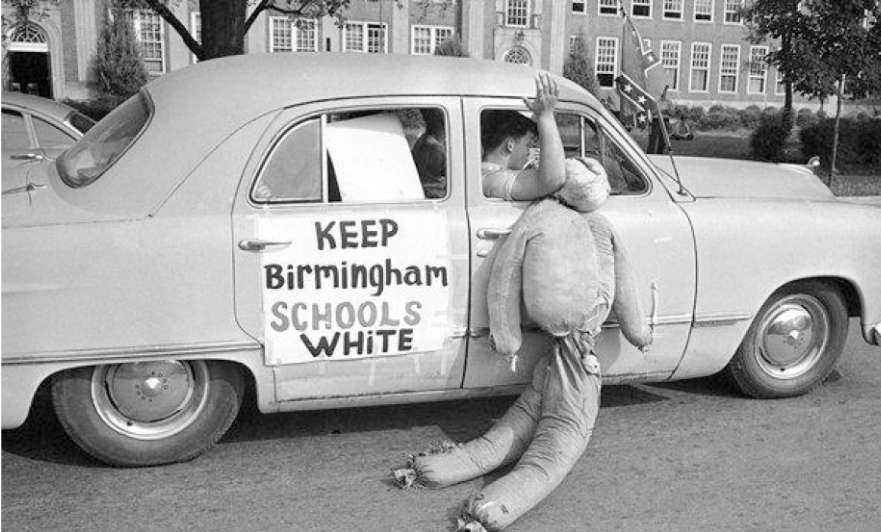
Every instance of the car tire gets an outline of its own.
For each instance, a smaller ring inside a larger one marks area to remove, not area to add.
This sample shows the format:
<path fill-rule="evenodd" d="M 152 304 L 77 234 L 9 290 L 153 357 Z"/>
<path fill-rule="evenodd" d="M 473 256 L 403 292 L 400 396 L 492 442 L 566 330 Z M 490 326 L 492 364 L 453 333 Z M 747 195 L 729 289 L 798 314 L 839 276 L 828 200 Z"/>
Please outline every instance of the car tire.
<path fill-rule="evenodd" d="M 806 393 L 819 384 L 828 376 L 843 350 L 847 338 L 848 314 L 841 294 L 834 288 L 824 283 L 812 281 L 799 283 L 782 289 L 774 293 L 758 312 L 740 346 L 725 370 L 744 394 L 758 398 L 775 398 L 796 396 Z"/>
<path fill-rule="evenodd" d="M 78 368 L 62 372 L 52 378 L 52 399 L 57 416 L 68 435 L 85 451 L 99 460 L 111 465 L 132 467 L 157 465 L 190 460 L 204 452 L 217 442 L 231 425 L 237 415 L 245 389 L 244 376 L 236 365 L 224 362 L 202 361 L 155 360 L 149 361 Z"/>

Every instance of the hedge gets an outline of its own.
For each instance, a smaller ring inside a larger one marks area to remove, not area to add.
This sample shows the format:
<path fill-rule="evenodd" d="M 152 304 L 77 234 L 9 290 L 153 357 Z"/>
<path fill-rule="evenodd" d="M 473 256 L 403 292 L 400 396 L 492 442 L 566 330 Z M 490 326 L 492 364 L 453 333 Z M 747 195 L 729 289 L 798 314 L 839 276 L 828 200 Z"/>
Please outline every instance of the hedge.
<path fill-rule="evenodd" d="M 840 167 L 858 166 L 863 167 L 876 167 L 881 169 L 881 119 L 877 118 L 860 117 L 858 118 L 842 118 L 840 122 L 837 164 Z M 801 129 L 800 136 L 802 154 L 807 158 L 819 154 L 823 166 L 829 168 L 831 160 L 831 151 L 834 134 L 834 119 L 828 118 L 816 122 Z"/>

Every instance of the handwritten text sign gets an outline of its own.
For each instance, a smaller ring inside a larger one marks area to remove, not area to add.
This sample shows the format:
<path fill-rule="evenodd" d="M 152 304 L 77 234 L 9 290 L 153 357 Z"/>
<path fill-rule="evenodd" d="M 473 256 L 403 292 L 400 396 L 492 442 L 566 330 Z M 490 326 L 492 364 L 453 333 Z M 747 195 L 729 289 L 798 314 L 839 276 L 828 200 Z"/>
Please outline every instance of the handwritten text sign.
<path fill-rule="evenodd" d="M 259 238 L 271 241 L 291 241 L 289 248 L 262 254 L 261 274 L 267 355 L 269 364 L 286 364 L 325 360 L 342 360 L 440 349 L 449 335 L 448 313 L 452 270 L 446 220 L 442 212 L 403 212 L 393 215 L 385 208 L 369 213 L 360 212 L 358 216 L 317 216 L 260 220 Z"/>

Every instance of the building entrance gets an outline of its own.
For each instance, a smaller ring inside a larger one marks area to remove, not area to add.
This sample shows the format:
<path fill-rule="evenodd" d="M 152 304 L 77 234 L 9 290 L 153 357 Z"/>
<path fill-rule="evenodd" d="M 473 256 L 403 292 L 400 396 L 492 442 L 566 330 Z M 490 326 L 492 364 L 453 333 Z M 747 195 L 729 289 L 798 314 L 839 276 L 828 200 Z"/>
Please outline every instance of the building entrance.
<path fill-rule="evenodd" d="M 7 49 L 8 73 L 8 89 L 49 98 L 53 96 L 50 61 L 47 37 L 44 31 L 34 24 L 28 23 L 18 27 L 12 32 Z"/>

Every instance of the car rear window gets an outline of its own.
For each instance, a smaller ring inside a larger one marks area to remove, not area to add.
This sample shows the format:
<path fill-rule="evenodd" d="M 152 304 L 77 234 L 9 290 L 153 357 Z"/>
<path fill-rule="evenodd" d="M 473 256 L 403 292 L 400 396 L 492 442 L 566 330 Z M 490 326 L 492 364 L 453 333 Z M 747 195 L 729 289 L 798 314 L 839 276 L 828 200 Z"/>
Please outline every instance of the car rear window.
<path fill-rule="evenodd" d="M 67 120 L 70 124 L 82 134 L 87 132 L 95 125 L 95 121 L 88 117 L 78 112 L 74 111 L 69 116 Z"/>
<path fill-rule="evenodd" d="M 88 131 L 84 137 L 58 159 L 57 167 L 62 180 L 69 186 L 75 188 L 86 186 L 96 180 L 126 151 L 146 125 L 151 115 L 151 108 L 147 99 L 143 94 L 138 94 L 125 102 Z"/>

